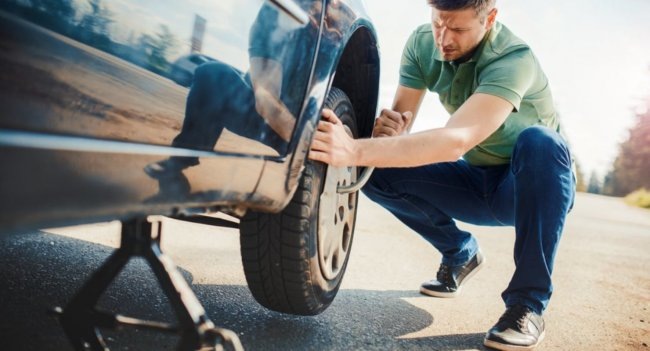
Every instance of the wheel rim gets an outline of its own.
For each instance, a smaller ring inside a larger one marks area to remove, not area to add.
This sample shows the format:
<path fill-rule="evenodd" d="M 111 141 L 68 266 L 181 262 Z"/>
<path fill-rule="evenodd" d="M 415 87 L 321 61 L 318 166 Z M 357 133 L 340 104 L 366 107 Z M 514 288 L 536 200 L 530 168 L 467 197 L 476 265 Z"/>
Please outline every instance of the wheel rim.
<path fill-rule="evenodd" d="M 324 277 L 329 280 L 335 279 L 341 271 L 346 261 L 349 252 L 355 216 L 357 193 L 341 194 L 337 193 L 338 185 L 348 185 L 356 180 L 356 167 L 344 167 L 336 168 L 328 165 L 324 183 L 324 188 L 320 198 L 319 208 L 318 239 L 319 243 L 318 252 L 321 269 Z M 352 135 L 351 130 L 346 126 L 347 133 Z"/>

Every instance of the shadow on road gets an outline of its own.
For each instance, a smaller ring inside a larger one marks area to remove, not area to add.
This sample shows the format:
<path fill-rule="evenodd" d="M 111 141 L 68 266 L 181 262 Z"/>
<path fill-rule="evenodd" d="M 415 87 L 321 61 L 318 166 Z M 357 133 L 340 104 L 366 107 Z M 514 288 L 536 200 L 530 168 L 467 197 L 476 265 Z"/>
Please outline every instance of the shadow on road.
<path fill-rule="evenodd" d="M 461 350 L 476 349 L 481 345 L 485 333 L 448 335 L 420 338 L 410 338 L 405 336 L 431 326 L 434 322 L 434 317 L 429 313 L 407 302 L 404 298 L 413 298 L 420 297 L 416 291 L 401 291 L 341 290 L 330 308 L 320 315 L 313 317 L 306 317 L 286 315 L 269 311 L 258 305 L 251 296 L 246 286 L 232 286 L 196 285 L 192 287 L 206 307 L 208 313 L 215 322 L 240 333 L 244 346 L 254 350 L 264 349 L 275 350 L 397 350 Z M 227 298 L 212 298 L 215 292 L 224 296 L 235 297 L 236 301 L 227 302 Z"/>
<path fill-rule="evenodd" d="M 433 336 L 420 338 L 406 336 L 433 325 L 435 319 L 431 314 L 409 303 L 405 299 L 419 297 L 415 291 L 341 290 L 332 306 L 321 315 L 313 317 L 292 316 L 273 312 L 258 305 L 244 285 L 205 285 L 197 284 L 192 287 L 216 325 L 231 329 L 238 333 L 246 350 L 455 350 L 480 349 L 484 333 Z M 56 320 L 46 313 L 52 306 L 63 306 L 88 277 L 114 250 L 109 247 L 42 232 L 16 236 L 0 238 L 0 302 L 0 337 L 3 341 L 3 350 L 64 350 L 70 347 Z M 125 315 L 160 321 L 174 322 L 173 313 L 147 264 L 142 260 L 133 260 L 126 268 L 103 297 L 100 303 L 101 308 Z M 138 330 L 122 330 L 118 332 L 108 331 L 104 333 L 112 350 L 174 350 L 177 338 Z M 192 274 L 180 268 L 187 281 L 193 282 Z"/>

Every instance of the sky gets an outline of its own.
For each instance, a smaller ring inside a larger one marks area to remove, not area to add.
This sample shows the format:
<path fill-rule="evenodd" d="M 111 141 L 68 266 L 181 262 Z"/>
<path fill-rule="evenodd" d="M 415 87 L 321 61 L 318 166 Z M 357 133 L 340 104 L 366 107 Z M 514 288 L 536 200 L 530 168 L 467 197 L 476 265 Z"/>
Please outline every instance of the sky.
<path fill-rule="evenodd" d="M 635 123 L 635 112 L 641 111 L 650 93 L 650 46 L 647 39 L 650 34 L 650 0 L 549 0 L 543 1 L 497 0 L 498 20 L 527 42 L 539 60 L 549 80 L 561 120 L 574 154 L 587 178 L 593 171 L 601 178 L 609 171 L 618 151 L 618 145 L 626 139 L 628 130 Z M 398 3 L 378 0 L 364 0 L 378 33 L 381 58 L 381 73 L 380 108 L 390 108 L 398 81 L 399 63 L 404 43 L 417 26 L 430 21 L 430 9 L 425 0 L 402 0 Z M 440 105 L 436 95 L 428 93 L 412 131 L 442 126 L 449 116 Z"/>

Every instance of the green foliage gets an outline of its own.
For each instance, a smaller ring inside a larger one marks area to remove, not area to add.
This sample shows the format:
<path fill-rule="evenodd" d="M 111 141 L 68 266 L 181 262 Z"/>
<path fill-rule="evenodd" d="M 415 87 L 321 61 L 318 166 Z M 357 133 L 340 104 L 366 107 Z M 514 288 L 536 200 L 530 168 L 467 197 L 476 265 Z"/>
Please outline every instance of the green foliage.
<path fill-rule="evenodd" d="M 75 13 L 74 5 L 72 0 L 34 0 L 30 1 L 33 8 L 48 14 L 53 17 L 61 18 L 70 19 L 74 17 Z"/>
<path fill-rule="evenodd" d="M 177 45 L 177 40 L 173 34 L 166 25 L 161 25 L 158 33 L 153 36 L 144 33 L 139 39 L 139 47 L 145 52 L 148 57 L 148 69 L 149 69 L 156 73 L 163 74 L 167 72 L 169 65 L 168 57 Z"/>
<path fill-rule="evenodd" d="M 586 192 L 596 194 L 600 194 L 602 191 L 601 187 L 600 182 L 596 173 L 592 171 L 589 181 Z"/>
<path fill-rule="evenodd" d="M 76 12 L 74 0 L 0 0 L 0 8 L 4 10 L 15 14 L 30 21 L 52 30 L 66 35 L 70 33 L 74 24 Z"/>
<path fill-rule="evenodd" d="M 625 197 L 625 202 L 631 205 L 650 209 L 650 191 L 648 191 L 644 188 L 635 191 L 631 193 Z"/>
<path fill-rule="evenodd" d="M 80 30 L 97 35 L 109 36 L 109 26 L 113 21 L 113 15 L 101 2 L 101 0 L 90 0 L 89 4 L 91 7 L 91 12 L 84 15 L 79 24 Z"/>
<path fill-rule="evenodd" d="M 112 13 L 102 2 L 102 0 L 88 0 L 88 4 L 90 5 L 91 11 L 86 13 L 77 24 L 75 32 L 71 34 L 71 37 L 84 43 L 106 52 L 111 52 L 114 43 L 110 37 L 110 25 L 114 22 Z"/>
<path fill-rule="evenodd" d="M 28 21 L 44 27 L 105 52 L 116 56 L 158 74 L 166 75 L 170 66 L 169 57 L 174 55 L 178 47 L 178 42 L 170 29 L 164 25 L 160 25 L 158 32 L 153 34 L 142 33 L 136 45 L 130 39 L 128 44 L 113 41 L 111 31 L 119 27 L 115 14 L 108 8 L 112 1 L 102 0 L 0 0 L 0 10 L 14 14 Z M 82 10 L 80 6 L 86 1 L 89 10 Z"/>

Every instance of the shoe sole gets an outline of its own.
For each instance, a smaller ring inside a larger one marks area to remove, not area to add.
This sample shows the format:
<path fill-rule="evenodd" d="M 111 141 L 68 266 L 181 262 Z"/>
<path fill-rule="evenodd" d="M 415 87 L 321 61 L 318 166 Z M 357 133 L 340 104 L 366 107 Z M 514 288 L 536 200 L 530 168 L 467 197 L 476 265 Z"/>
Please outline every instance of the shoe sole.
<path fill-rule="evenodd" d="M 523 351 L 534 350 L 540 343 L 544 338 L 546 332 L 542 332 L 535 344 L 528 346 L 513 345 L 500 343 L 486 338 L 484 340 L 484 346 L 494 349 L 504 351 Z"/>
<path fill-rule="evenodd" d="M 447 298 L 453 298 L 459 295 L 462 289 L 462 286 L 479 271 L 483 267 L 486 262 L 485 256 L 483 256 L 483 259 L 480 264 L 465 277 L 461 283 L 461 285 L 455 292 L 446 293 L 429 290 L 423 287 L 420 288 L 420 293 L 426 295 L 434 297 Z"/>

